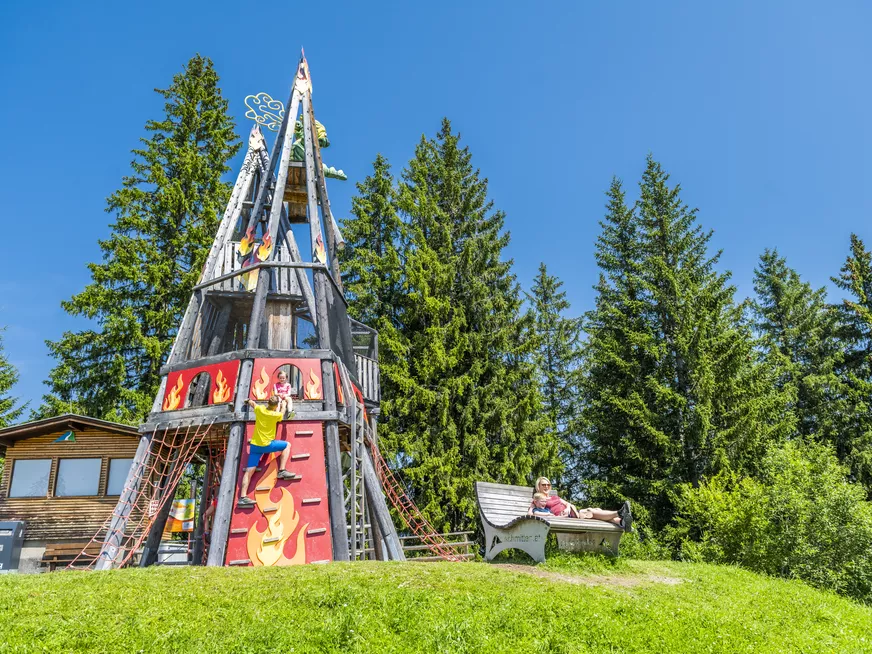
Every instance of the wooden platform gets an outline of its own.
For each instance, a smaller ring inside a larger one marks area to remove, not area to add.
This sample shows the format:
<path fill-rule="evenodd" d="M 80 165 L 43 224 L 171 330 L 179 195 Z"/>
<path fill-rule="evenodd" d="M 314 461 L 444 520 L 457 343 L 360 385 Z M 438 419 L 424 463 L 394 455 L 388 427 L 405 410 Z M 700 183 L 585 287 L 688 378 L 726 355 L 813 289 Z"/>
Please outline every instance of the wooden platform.
<path fill-rule="evenodd" d="M 507 485 L 484 482 L 476 482 L 475 486 L 477 502 L 485 535 L 485 559 L 490 560 L 501 551 L 513 548 L 520 549 L 539 562 L 545 562 L 545 543 L 549 532 L 556 532 L 560 549 L 572 551 L 591 551 L 618 554 L 619 543 L 623 530 L 616 525 L 605 521 L 572 518 L 527 516 L 534 490 L 530 487 Z"/>

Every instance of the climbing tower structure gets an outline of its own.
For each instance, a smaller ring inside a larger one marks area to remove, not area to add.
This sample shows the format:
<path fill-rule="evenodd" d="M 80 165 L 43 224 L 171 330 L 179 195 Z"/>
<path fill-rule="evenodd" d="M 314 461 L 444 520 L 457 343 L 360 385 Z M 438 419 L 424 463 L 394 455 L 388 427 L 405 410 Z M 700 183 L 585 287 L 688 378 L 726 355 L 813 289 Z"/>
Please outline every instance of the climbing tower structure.
<path fill-rule="evenodd" d="M 211 528 L 201 517 L 197 533 L 209 532 L 209 539 L 198 538 L 192 561 L 214 566 L 283 565 L 368 558 L 400 560 L 403 554 L 379 478 L 385 462 L 377 455 L 377 421 L 379 410 L 378 336 L 373 329 L 348 318 L 337 254 L 343 238 L 329 206 L 326 177 L 344 178 L 344 174 L 323 164 L 320 151 L 329 144 L 325 128 L 315 120 L 309 67 L 304 55 L 299 62 L 287 105 L 266 99 L 270 112 L 256 113 L 244 162 L 163 372 L 162 384 L 146 423 L 141 427 L 142 439 L 117 507 L 98 539 L 103 544 L 94 566 L 99 569 L 154 562 L 180 479 L 192 462 L 205 463 L 205 478 L 200 495 L 200 515 L 212 513 Z M 239 506 L 237 497 L 254 427 L 254 413 L 244 401 L 266 402 L 281 370 L 285 372 L 292 389 L 294 415 L 279 423 L 276 438 L 289 442 L 291 480 L 277 478 L 277 454 L 262 457 L 248 489 L 255 506 Z M 276 130 L 276 138 L 270 152 L 258 123 Z"/>

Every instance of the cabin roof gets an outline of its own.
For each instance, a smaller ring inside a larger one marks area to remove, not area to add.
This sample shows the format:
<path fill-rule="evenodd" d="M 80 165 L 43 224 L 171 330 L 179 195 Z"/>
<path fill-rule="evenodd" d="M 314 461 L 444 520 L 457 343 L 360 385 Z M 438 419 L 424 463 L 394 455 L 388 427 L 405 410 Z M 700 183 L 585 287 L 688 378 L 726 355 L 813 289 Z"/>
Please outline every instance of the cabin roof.
<path fill-rule="evenodd" d="M 139 433 L 136 427 L 76 414 L 68 413 L 59 416 L 27 422 L 5 428 L 0 430 L 0 445 L 10 445 L 12 442 L 51 433 L 63 429 L 82 430 L 90 428 L 97 429 L 120 435 L 138 437 Z"/>

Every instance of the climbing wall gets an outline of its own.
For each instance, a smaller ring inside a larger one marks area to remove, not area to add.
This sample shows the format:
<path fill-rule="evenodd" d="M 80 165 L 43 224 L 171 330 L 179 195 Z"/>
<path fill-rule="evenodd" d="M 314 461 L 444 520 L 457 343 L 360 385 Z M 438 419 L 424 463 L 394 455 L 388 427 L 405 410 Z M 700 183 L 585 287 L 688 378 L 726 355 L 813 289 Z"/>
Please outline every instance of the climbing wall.
<path fill-rule="evenodd" d="M 263 457 L 249 485 L 249 494 L 256 502 L 256 506 L 234 508 L 225 561 L 225 565 L 242 566 L 290 565 L 331 561 L 332 556 L 322 422 L 285 422 L 279 424 L 276 438 L 290 442 L 291 456 L 287 469 L 301 478 L 288 481 L 277 480 L 279 453 Z M 237 480 L 238 489 L 247 460 L 254 423 L 248 423 Z"/>

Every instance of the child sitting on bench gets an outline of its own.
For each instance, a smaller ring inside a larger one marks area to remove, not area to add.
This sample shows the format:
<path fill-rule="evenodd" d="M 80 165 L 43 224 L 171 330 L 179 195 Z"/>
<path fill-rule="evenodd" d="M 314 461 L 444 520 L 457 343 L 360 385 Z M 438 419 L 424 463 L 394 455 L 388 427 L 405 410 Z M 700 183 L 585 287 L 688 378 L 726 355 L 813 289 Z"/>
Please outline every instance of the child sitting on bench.
<path fill-rule="evenodd" d="M 247 496 L 250 480 L 262 456 L 274 452 L 281 452 L 279 463 L 279 471 L 277 476 L 278 480 L 292 480 L 298 476 L 285 470 L 290 454 L 290 449 L 287 442 L 275 439 L 277 425 L 283 418 L 285 411 L 285 404 L 277 396 L 271 395 L 265 408 L 250 399 L 246 399 L 244 403 L 253 407 L 255 415 L 255 426 L 251 440 L 249 454 L 241 484 L 237 506 L 244 507 L 253 506 L 257 503 Z"/>

